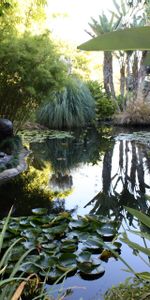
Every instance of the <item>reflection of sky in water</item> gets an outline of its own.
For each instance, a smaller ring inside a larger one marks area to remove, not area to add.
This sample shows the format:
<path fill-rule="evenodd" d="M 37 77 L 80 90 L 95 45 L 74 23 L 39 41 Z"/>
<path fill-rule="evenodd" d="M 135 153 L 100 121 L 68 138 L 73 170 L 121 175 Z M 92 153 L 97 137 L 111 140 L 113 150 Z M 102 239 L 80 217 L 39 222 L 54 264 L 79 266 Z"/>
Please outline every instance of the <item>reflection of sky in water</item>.
<path fill-rule="evenodd" d="M 65 208 L 68 210 L 76 208 L 76 213 L 80 215 L 88 214 L 92 208 L 91 204 L 85 208 L 83 207 L 101 190 L 102 186 L 101 178 L 102 176 L 102 162 L 97 163 L 99 164 L 93 166 L 92 164 L 81 165 L 76 169 L 71 172 L 71 174 L 73 177 L 73 191 L 65 200 Z"/>
<path fill-rule="evenodd" d="M 146 195 L 150 195 L 150 190 L 149 186 L 150 182 L 150 170 L 148 167 L 148 160 L 141 145 L 134 144 L 128 141 L 117 141 L 114 146 L 112 153 L 111 163 L 110 170 L 109 169 L 106 171 L 110 172 L 110 179 L 111 177 L 108 193 L 111 196 L 120 195 L 125 188 L 129 191 L 128 196 L 133 195 L 135 199 L 142 197 L 146 194 Z M 76 213 L 80 215 L 87 214 L 90 212 L 94 205 L 94 202 L 86 206 L 90 200 L 94 198 L 97 194 L 103 190 L 103 178 L 104 158 L 103 161 L 99 161 L 98 165 L 86 164 L 81 164 L 75 169 L 71 173 L 73 180 L 73 190 L 71 194 L 65 199 L 65 208 L 69 210 L 76 208 Z M 148 202 L 146 206 L 149 206 Z"/>
<path fill-rule="evenodd" d="M 115 260 L 114 258 L 110 258 L 108 262 L 109 263 L 101 262 L 105 269 L 104 275 L 100 278 L 96 280 L 86 280 L 82 279 L 79 275 L 73 277 L 67 278 L 63 284 L 58 285 L 58 289 L 63 286 L 63 289 L 72 287 L 73 293 L 66 298 L 69 300 L 77 300 L 81 299 L 86 300 L 102 300 L 104 299 L 103 295 L 109 288 L 123 282 L 127 277 L 132 277 L 131 273 L 124 271 L 128 268 L 119 260 Z M 132 250 L 128 246 L 123 243 L 121 249 L 121 257 L 133 268 L 135 272 L 149 272 L 149 268 L 137 255 L 132 255 Z M 135 235 L 130 233 L 128 236 L 132 241 L 141 245 L 144 246 L 144 242 Z M 120 230 L 121 231 L 126 227 L 126 223 L 124 221 Z M 148 262 L 146 255 L 141 256 Z M 136 221 L 133 226 L 137 227 Z M 150 243 L 146 245 L 150 248 Z M 133 227 L 130 229 L 135 230 L 135 228 Z"/>
<path fill-rule="evenodd" d="M 131 169 L 133 169 L 133 151 L 133 144 L 130 142 L 123 141 L 122 161 L 122 165 L 121 167 L 120 152 L 120 141 L 115 143 L 113 150 L 111 170 L 110 195 L 114 195 L 116 193 L 120 194 L 126 186 L 132 196 L 133 194 L 135 199 L 142 196 L 142 190 L 140 190 L 141 180 L 139 173 L 140 163 L 140 154 L 143 165 L 143 181 L 147 186 L 145 189 L 145 194 L 150 195 L 150 190 L 148 186 L 150 181 L 150 174 L 147 165 L 147 159 L 144 152 L 144 148 L 135 144 L 135 152 L 137 160 L 135 167 L 136 167 L 135 171 L 135 186 L 133 190 L 132 178 L 131 180 Z M 66 198 L 65 203 L 65 208 L 69 210 L 75 208 L 77 205 L 76 213 L 80 215 L 87 214 L 90 212 L 94 205 L 94 203 L 87 206 L 85 205 L 92 199 L 103 189 L 103 180 L 102 180 L 104 161 L 104 157 L 103 160 L 96 165 L 92 166 L 91 164 L 81 165 L 78 168 L 71 172 L 73 179 L 73 193 Z M 127 277 L 132 276 L 132 274 L 124 271 L 128 268 L 119 260 L 116 261 L 114 258 L 110 258 L 108 263 L 101 262 L 105 269 L 105 275 L 98 279 L 93 281 L 84 281 L 79 275 L 67 279 L 62 287 L 73 287 L 73 294 L 67 297 L 68 300 L 77 300 L 81 298 L 84 300 L 102 300 L 105 292 L 113 285 L 117 285 L 125 280 Z M 133 250 L 123 243 L 122 242 L 121 253 L 121 257 L 133 268 L 135 272 L 142 272 L 149 271 L 149 267 L 137 256 L 133 254 Z M 119 232 L 126 230 L 128 236 L 131 241 L 145 247 L 146 242 L 146 247 L 150 248 L 150 242 L 145 241 L 134 234 L 128 232 L 129 226 L 129 220 L 127 220 L 127 216 L 125 210 L 122 209 L 123 218 L 120 225 Z M 138 225 L 134 220 L 129 229 L 142 231 L 138 226 Z M 148 262 L 148 258 L 145 254 L 141 256 Z M 142 197 L 140 201 L 144 201 Z M 147 207 L 149 206 L 147 202 Z"/>

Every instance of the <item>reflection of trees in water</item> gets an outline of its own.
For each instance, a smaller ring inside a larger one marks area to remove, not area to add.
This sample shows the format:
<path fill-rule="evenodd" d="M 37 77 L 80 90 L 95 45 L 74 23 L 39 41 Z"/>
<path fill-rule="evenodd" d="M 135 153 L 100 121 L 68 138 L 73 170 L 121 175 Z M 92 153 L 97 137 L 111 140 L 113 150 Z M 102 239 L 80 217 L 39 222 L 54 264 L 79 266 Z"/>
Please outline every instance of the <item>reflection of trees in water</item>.
<path fill-rule="evenodd" d="M 114 149 L 109 150 L 105 153 L 103 162 L 102 183 L 102 189 L 86 206 L 92 204 L 93 206 L 91 213 L 106 215 L 110 217 L 114 216 L 114 217 L 122 219 L 122 214 L 123 206 L 127 206 L 139 209 L 144 212 L 148 212 L 148 199 L 146 193 L 150 192 L 150 162 L 148 156 L 148 152 L 145 145 L 138 144 L 133 141 L 117 141 L 114 146 Z M 132 221 L 132 217 L 128 212 L 127 216 L 130 220 L 130 224 Z"/>
<path fill-rule="evenodd" d="M 88 131 L 84 131 L 81 133 L 74 133 L 74 138 L 53 139 L 47 140 L 43 143 L 31 143 L 30 148 L 34 154 L 34 158 L 32 163 L 35 168 L 42 169 L 46 161 L 49 161 L 51 165 L 53 173 L 49 183 L 53 190 L 65 190 L 72 187 L 73 181 L 72 177 L 70 174 L 71 170 L 78 167 L 82 163 L 95 163 L 100 160 L 102 153 L 109 147 L 111 143 L 107 136 L 104 137 L 95 130 L 90 130 Z"/>
<path fill-rule="evenodd" d="M 32 167 L 29 167 L 28 170 L 12 180 L 7 182 L 0 186 L 0 216 L 8 215 L 7 214 L 13 204 L 13 213 L 15 216 L 26 215 L 30 215 L 33 208 L 42 207 L 47 208 L 50 213 L 58 213 L 65 210 L 64 204 L 64 200 L 59 200 L 52 201 L 60 194 L 52 192 L 50 189 L 47 189 L 47 184 L 49 176 L 49 164 L 43 171 L 36 170 Z"/>
<path fill-rule="evenodd" d="M 52 175 L 50 179 L 49 184 L 49 185 L 52 189 L 52 190 L 57 192 L 61 191 L 70 190 L 72 187 L 73 183 L 72 176 L 67 174 L 64 174 L 64 175 L 58 172 L 59 173 L 53 174 Z"/>

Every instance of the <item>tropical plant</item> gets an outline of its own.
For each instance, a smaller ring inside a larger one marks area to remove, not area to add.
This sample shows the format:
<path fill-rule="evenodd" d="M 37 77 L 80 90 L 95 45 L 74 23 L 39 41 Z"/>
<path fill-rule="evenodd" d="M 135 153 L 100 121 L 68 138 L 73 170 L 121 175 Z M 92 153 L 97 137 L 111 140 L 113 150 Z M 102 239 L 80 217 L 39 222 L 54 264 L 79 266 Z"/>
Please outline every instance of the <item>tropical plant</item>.
<path fill-rule="evenodd" d="M 78 79 L 74 78 L 70 78 L 67 83 L 63 91 L 54 93 L 49 99 L 49 102 L 44 103 L 44 104 L 39 110 L 37 116 L 37 121 L 41 124 L 47 126 L 48 128 L 67 129 L 78 127 L 83 127 L 87 125 L 93 123 L 95 114 L 94 109 L 95 109 L 94 100 L 88 88 L 85 83 Z"/>
<path fill-rule="evenodd" d="M 113 12 L 110 18 L 108 18 L 103 12 L 100 16 L 99 14 L 99 19 L 98 21 L 93 18 L 91 18 L 91 23 L 90 21 L 89 25 L 96 36 L 101 36 L 106 33 L 111 32 L 117 29 L 118 25 L 118 20 L 116 20 L 114 15 Z M 103 74 L 104 84 L 104 88 L 108 98 L 111 98 L 111 95 L 114 99 L 115 97 L 115 92 L 113 80 L 113 72 L 112 59 L 112 55 L 111 51 L 107 51 L 106 53 L 104 50 Z M 91 36 L 93 35 L 91 34 L 90 34 Z"/>

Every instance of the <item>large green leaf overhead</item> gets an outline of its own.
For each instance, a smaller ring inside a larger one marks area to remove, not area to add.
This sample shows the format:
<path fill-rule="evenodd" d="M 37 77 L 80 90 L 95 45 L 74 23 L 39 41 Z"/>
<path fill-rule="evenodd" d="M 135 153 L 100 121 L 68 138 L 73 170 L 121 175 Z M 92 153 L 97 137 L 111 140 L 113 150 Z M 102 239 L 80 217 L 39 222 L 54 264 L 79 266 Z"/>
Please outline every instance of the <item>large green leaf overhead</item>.
<path fill-rule="evenodd" d="M 120 30 L 108 33 L 106 33 L 98 37 L 92 39 L 78 46 L 78 49 L 89 51 L 104 51 L 125 50 L 149 50 L 150 48 L 150 26 L 146 26 L 144 27 L 130 28 L 128 29 Z"/>

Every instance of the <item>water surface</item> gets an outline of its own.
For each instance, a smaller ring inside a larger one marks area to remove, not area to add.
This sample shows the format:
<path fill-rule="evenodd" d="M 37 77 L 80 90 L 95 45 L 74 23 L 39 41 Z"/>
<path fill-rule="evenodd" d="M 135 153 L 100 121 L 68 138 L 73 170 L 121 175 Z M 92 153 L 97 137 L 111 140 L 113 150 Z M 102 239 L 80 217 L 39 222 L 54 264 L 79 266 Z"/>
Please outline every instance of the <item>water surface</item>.
<path fill-rule="evenodd" d="M 12 180 L 0 186 L 0 211 L 1 217 L 7 214 L 13 203 L 14 207 L 14 216 L 26 215 L 30 215 L 32 208 L 39 207 L 47 207 L 49 211 L 57 213 L 68 209 L 76 219 L 78 215 L 95 214 L 107 217 L 110 219 L 119 221 L 119 232 L 129 228 L 138 228 L 139 224 L 135 222 L 132 216 L 125 210 L 124 206 L 132 207 L 149 214 L 150 210 L 150 152 L 149 145 L 142 140 L 135 139 L 127 132 L 122 135 L 122 131 L 118 132 L 108 128 L 98 130 L 90 130 L 78 133 L 74 133 L 73 137 L 55 138 L 47 138 L 43 141 L 36 142 L 32 141 L 28 142 L 28 147 L 31 153 L 28 159 L 28 170 Z M 106 263 L 104 263 L 105 273 L 102 278 L 92 281 L 83 280 L 79 275 L 68 278 L 65 282 L 64 287 L 72 287 L 72 294 L 66 299 L 79 300 L 81 297 L 86 300 L 95 299 L 103 299 L 102 296 L 108 288 L 124 280 L 129 274 L 120 270 L 125 266 L 120 262 L 112 258 Z M 126 245 L 122 245 L 121 254 L 136 271 L 145 271 L 146 268 L 142 261 L 138 259 Z M 138 243 L 138 239 L 133 236 L 131 237 Z"/>

